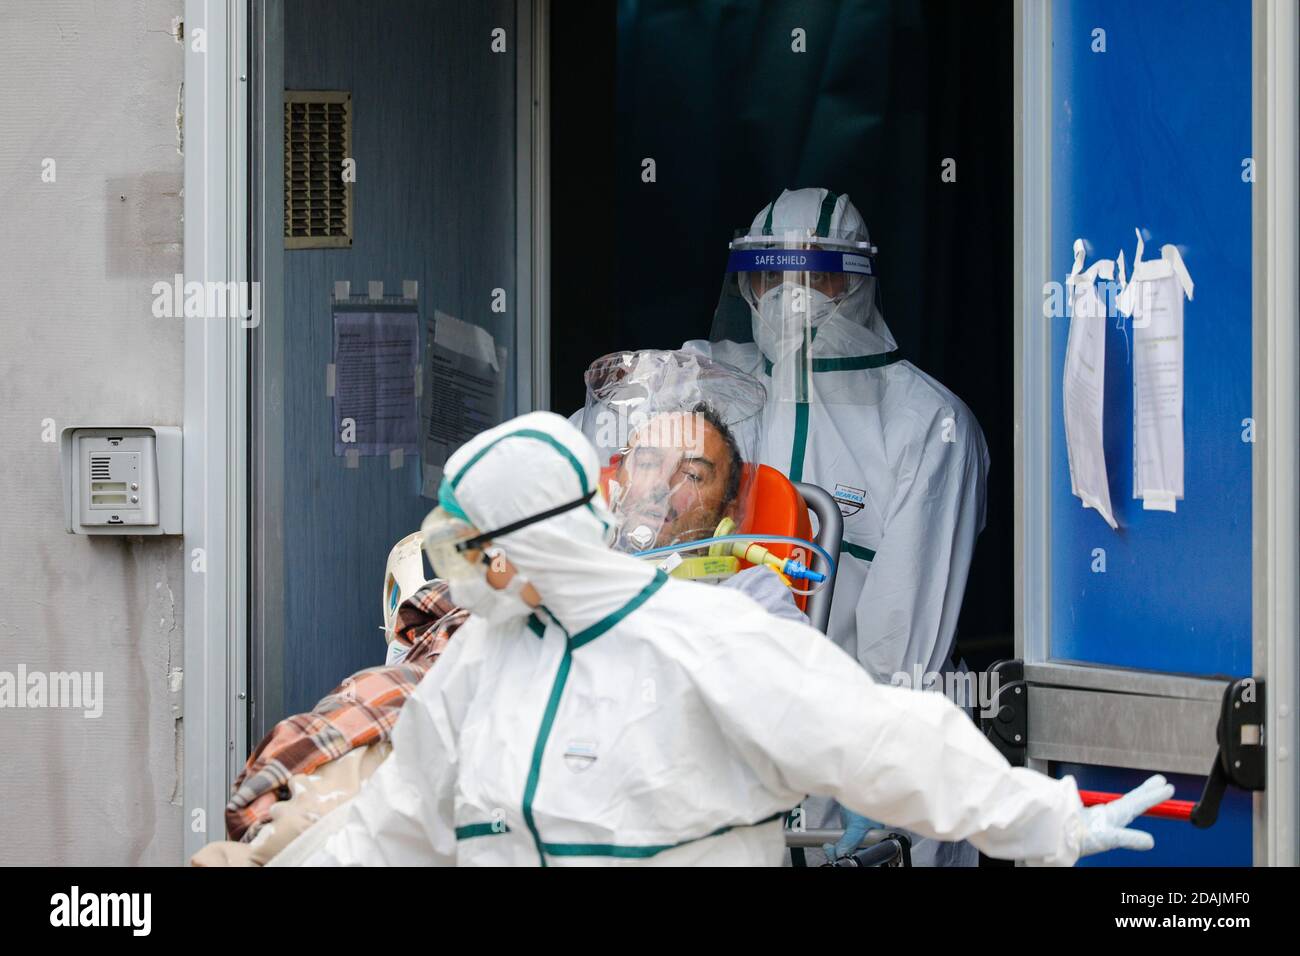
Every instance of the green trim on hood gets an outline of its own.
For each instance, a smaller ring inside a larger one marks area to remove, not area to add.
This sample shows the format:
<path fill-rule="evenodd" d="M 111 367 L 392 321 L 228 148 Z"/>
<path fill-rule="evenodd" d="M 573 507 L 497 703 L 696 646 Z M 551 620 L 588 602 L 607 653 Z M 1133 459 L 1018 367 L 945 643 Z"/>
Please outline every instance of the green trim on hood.
<path fill-rule="evenodd" d="M 548 433 L 533 429 L 520 429 L 500 436 L 474 454 L 465 465 L 450 481 L 450 487 L 454 490 L 472 467 L 489 451 L 501 442 L 513 437 L 525 437 L 545 442 L 557 450 L 569 461 L 579 478 L 582 495 L 591 491 L 584 469 L 574 454 L 556 438 Z"/>
<path fill-rule="evenodd" d="M 582 495 L 587 495 L 591 493 L 586 472 L 573 452 L 552 435 L 536 429 L 520 429 L 500 436 L 475 453 L 465 465 L 450 481 L 450 488 L 454 490 L 472 467 L 476 464 L 493 448 L 501 442 L 514 437 L 523 437 L 541 441 L 551 446 L 565 457 L 571 465 L 578 476 Z M 597 514 L 590 501 L 584 506 L 607 530 L 610 523 Z M 461 510 L 458 515 L 471 524 L 477 524 Z M 445 476 L 443 482 L 448 483 Z"/>
<path fill-rule="evenodd" d="M 814 232 L 815 236 L 829 238 L 830 221 L 840 195 L 827 189 L 821 205 L 818 222 Z"/>
<path fill-rule="evenodd" d="M 462 520 L 469 524 L 474 524 L 465 513 L 455 498 L 452 487 L 444 476 L 438 490 L 438 502 L 440 507 L 453 516 Z"/>
<path fill-rule="evenodd" d="M 819 212 L 819 217 L 813 235 L 818 237 L 829 238 L 830 222 L 840 195 L 826 188 Z M 761 231 L 762 236 L 773 236 L 773 223 L 775 203 L 782 197 L 778 197 L 769 204 Z"/>

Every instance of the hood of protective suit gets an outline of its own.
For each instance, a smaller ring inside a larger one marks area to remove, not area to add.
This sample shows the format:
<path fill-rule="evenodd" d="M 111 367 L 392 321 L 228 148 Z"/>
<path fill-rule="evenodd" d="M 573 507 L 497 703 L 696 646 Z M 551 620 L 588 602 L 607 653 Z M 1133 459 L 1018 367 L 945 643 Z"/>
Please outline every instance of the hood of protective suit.
<path fill-rule="evenodd" d="M 459 507 L 479 531 L 488 532 L 560 506 L 596 491 L 590 502 L 512 532 L 491 542 L 540 593 L 543 610 L 570 635 L 620 609 L 655 576 L 652 566 L 609 549 L 615 523 L 599 490 L 599 468 L 595 449 L 575 426 L 551 412 L 532 412 L 481 433 L 453 454 L 444 468 L 445 480 Z"/>
<path fill-rule="evenodd" d="M 870 241 L 866 224 L 847 194 L 838 194 L 823 188 L 783 190 L 780 196 L 757 213 L 750 228 L 749 237 L 770 236 L 779 241 L 790 236 L 803 240 L 818 237 L 864 242 Z M 866 276 L 847 292 L 831 302 L 827 320 L 817 323 L 811 349 L 814 358 L 838 358 L 880 354 L 893 351 L 897 346 L 880 310 L 876 293 L 877 276 Z M 755 312 L 755 341 L 761 343 L 763 334 L 758 303 L 750 302 Z"/>

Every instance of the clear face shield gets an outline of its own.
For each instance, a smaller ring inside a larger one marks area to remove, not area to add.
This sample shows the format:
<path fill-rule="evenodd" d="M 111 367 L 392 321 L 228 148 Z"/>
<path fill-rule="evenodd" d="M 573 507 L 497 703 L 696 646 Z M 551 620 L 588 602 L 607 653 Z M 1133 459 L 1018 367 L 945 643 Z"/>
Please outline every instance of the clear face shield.
<path fill-rule="evenodd" d="M 794 402 L 835 401 L 835 389 L 819 389 L 812 372 L 832 367 L 833 357 L 858 355 L 875 347 L 867 331 L 876 303 L 876 247 L 870 243 L 790 232 L 782 236 L 745 236 L 731 242 L 727 273 L 710 337 L 712 341 L 753 342 L 762 354 L 764 370 L 770 375 L 769 392 L 771 399 Z"/>
<path fill-rule="evenodd" d="M 741 524 L 749 497 L 749 487 L 765 393 L 758 381 L 724 364 L 685 352 L 651 350 L 617 353 L 598 359 L 588 371 L 584 431 L 601 454 L 603 482 L 618 528 L 615 548 L 632 553 L 713 536 L 725 518 Z"/>

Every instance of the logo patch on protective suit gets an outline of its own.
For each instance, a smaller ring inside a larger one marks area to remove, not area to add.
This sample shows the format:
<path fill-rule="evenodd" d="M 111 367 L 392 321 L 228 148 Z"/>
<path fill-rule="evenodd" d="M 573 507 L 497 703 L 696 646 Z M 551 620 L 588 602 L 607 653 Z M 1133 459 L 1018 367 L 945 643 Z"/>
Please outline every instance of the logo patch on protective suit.
<path fill-rule="evenodd" d="M 589 769 L 597 759 L 597 746 L 595 742 L 578 740 L 573 740 L 568 743 L 564 756 L 564 760 L 569 770 L 575 773 L 582 773 Z"/>
<path fill-rule="evenodd" d="M 843 517 L 849 517 L 861 511 L 865 502 L 865 490 L 842 484 L 837 484 L 835 488 L 834 497 L 839 505 Z"/>

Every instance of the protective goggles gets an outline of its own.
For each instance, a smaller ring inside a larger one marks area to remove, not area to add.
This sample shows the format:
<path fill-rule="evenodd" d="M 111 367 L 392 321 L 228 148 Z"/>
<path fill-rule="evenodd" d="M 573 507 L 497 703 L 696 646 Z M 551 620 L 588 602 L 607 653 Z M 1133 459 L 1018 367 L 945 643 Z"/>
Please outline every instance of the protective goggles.
<path fill-rule="evenodd" d="M 440 489 L 439 499 L 442 503 L 427 516 L 421 527 L 425 551 L 436 575 L 446 580 L 461 577 L 473 569 L 475 562 L 472 552 L 480 552 L 478 562 L 486 566 L 492 560 L 483 547 L 488 543 L 534 524 L 586 505 L 594 498 L 595 489 L 579 498 L 488 531 L 481 531 L 468 521 L 450 493 L 444 479 L 444 489 Z"/>

